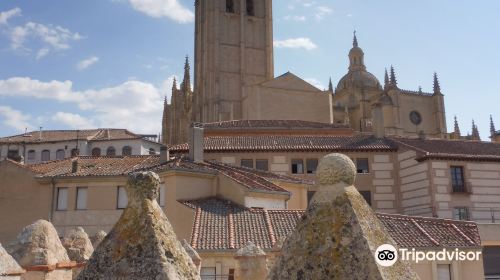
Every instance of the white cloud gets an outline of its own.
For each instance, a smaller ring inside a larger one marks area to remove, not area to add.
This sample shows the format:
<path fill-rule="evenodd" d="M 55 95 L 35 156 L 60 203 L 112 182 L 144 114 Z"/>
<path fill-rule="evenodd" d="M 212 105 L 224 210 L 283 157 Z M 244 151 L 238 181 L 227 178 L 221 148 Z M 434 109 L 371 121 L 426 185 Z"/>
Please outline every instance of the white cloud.
<path fill-rule="evenodd" d="M 302 37 L 300 38 L 292 38 L 284 40 L 275 40 L 274 43 L 274 47 L 279 48 L 285 48 L 300 49 L 300 48 L 308 50 L 312 50 L 317 48 L 317 45 L 312 42 L 309 38 Z"/>
<path fill-rule="evenodd" d="M 306 17 L 304 16 L 300 16 L 296 15 L 294 16 L 288 15 L 283 18 L 286 20 L 291 20 L 295 21 L 302 22 L 306 21 Z"/>
<path fill-rule="evenodd" d="M 48 55 L 50 51 L 48 48 L 44 48 L 40 49 L 37 53 L 36 58 L 38 60 Z"/>
<path fill-rule="evenodd" d="M 170 92 L 171 85 L 167 88 L 158 88 L 152 84 L 138 81 L 128 81 L 113 87 L 91 90 L 77 91 L 73 90 L 71 81 L 59 81 L 43 82 L 29 78 L 14 77 L 6 80 L 0 80 L 0 96 L 12 96 L 24 98 L 33 98 L 73 104 L 77 105 L 82 110 L 81 114 L 59 112 L 55 114 L 53 121 L 57 121 L 63 124 L 75 127 L 112 127 L 127 128 L 140 133 L 156 133 L 160 131 L 161 119 L 163 104 L 163 94 Z M 91 115 L 92 119 L 86 119 L 84 115 Z"/>
<path fill-rule="evenodd" d="M 39 40 L 43 47 L 37 51 L 36 58 L 40 59 L 46 56 L 52 51 L 57 51 L 69 49 L 71 42 L 80 40 L 83 38 L 78 32 L 72 32 L 69 30 L 60 26 L 46 25 L 33 22 L 27 22 L 26 24 L 13 27 L 10 31 L 10 45 L 13 50 L 24 50 L 29 52 L 31 51 L 29 47 L 25 46 L 28 40 Z"/>
<path fill-rule="evenodd" d="M 149 16 L 157 18 L 165 17 L 173 20 L 180 23 L 189 23 L 194 21 L 194 13 L 190 10 L 180 4 L 178 0 L 129 0 L 129 2 L 133 8 Z"/>
<path fill-rule="evenodd" d="M 21 14 L 21 9 L 17 7 L 10 10 L 4 12 L 0 12 L 0 24 L 7 24 L 9 19 L 15 16 L 20 16 Z"/>
<path fill-rule="evenodd" d="M 315 16 L 317 20 L 321 20 L 327 15 L 332 13 L 334 11 L 330 8 L 325 6 L 320 6 L 316 8 L 316 12 Z"/>
<path fill-rule="evenodd" d="M 32 130 L 32 126 L 29 122 L 31 118 L 29 115 L 25 115 L 21 112 L 10 107 L 6 106 L 0 106 L 0 116 L 2 116 L 4 120 L 2 122 L 6 125 L 14 128 L 20 132 L 22 132 L 27 128 Z"/>
<path fill-rule="evenodd" d="M 81 61 L 77 64 L 77 69 L 80 70 L 84 70 L 88 68 L 99 61 L 99 57 L 95 56 L 93 56 L 89 58 Z"/>
<path fill-rule="evenodd" d="M 326 89 L 322 83 L 317 79 L 313 78 L 308 78 L 304 79 L 304 80 L 317 88 L 322 90 Z"/>
<path fill-rule="evenodd" d="M 96 126 L 89 120 L 82 116 L 78 114 L 69 113 L 65 112 L 57 112 L 51 119 L 56 122 L 64 124 L 73 129 L 86 129 L 91 128 Z"/>

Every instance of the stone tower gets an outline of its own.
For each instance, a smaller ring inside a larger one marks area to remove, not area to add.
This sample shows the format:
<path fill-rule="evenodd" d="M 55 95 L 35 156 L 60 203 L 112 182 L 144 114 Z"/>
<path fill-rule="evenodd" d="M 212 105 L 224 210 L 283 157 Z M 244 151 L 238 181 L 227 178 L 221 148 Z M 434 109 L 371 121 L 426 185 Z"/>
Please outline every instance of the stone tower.
<path fill-rule="evenodd" d="M 195 5 L 196 14 L 195 27 L 195 63 L 194 100 L 193 119 L 197 122 L 209 122 L 242 119 L 242 101 L 245 95 L 245 86 L 259 83 L 272 79 L 274 75 L 273 54 L 272 5 L 272 0 L 212 0 L 208 1 L 196 0 Z"/>

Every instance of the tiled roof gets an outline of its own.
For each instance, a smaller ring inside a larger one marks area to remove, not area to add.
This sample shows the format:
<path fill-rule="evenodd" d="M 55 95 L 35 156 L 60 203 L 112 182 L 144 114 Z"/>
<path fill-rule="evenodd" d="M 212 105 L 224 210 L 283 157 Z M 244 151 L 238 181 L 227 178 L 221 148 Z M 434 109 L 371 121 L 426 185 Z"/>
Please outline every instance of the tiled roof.
<path fill-rule="evenodd" d="M 314 122 L 298 120 L 234 120 L 230 121 L 225 121 L 209 123 L 204 123 L 203 126 L 206 129 L 239 129 L 243 128 L 254 129 L 321 129 L 344 128 L 349 128 L 349 126 L 341 124 L 332 124 L 328 123 Z"/>
<path fill-rule="evenodd" d="M 224 152 L 247 151 L 377 151 L 381 150 L 386 151 L 395 151 L 398 147 L 391 141 L 384 138 L 378 138 L 368 135 L 348 136 L 274 136 L 266 135 L 268 136 L 212 136 L 204 138 L 204 146 L 205 152 Z M 170 147 L 170 151 L 174 153 L 187 152 L 189 148 L 188 144 L 181 144 Z"/>
<path fill-rule="evenodd" d="M 192 231 L 191 244 L 196 250 L 223 250 L 238 249 L 244 246 L 248 240 L 265 249 L 271 249 L 276 241 L 289 235 L 295 228 L 305 211 L 301 210 L 279 210 L 249 209 L 230 202 L 216 198 L 209 198 L 201 200 L 181 202 L 187 206 L 195 209 L 195 219 Z M 481 243 L 477 226 L 475 222 L 456 221 L 432 218 L 417 217 L 391 214 L 379 214 L 378 216 L 398 245 L 405 248 L 454 247 L 479 247 Z"/>
<path fill-rule="evenodd" d="M 257 190 L 288 193 L 287 191 L 259 174 L 259 173 L 252 169 L 244 169 L 212 161 L 204 163 L 207 168 L 213 169 L 236 181 L 245 186 L 249 189 L 253 190 Z"/>
<path fill-rule="evenodd" d="M 293 176 L 284 175 L 280 175 L 272 172 L 253 169 L 247 167 L 239 166 L 231 166 L 231 167 L 244 172 L 252 172 L 252 173 L 272 181 L 275 180 L 293 183 L 311 185 L 316 183 L 312 180 L 307 179 Z"/>
<path fill-rule="evenodd" d="M 34 131 L 23 134 L 0 138 L 0 143 L 37 143 L 52 142 L 77 140 L 94 141 L 112 140 L 135 139 L 139 139 L 143 137 L 133 133 L 125 129 L 91 129 L 87 130 L 43 130 L 40 134 L 40 131 Z"/>
<path fill-rule="evenodd" d="M 98 157 L 84 156 L 76 158 L 29 165 L 24 165 L 13 162 L 14 164 L 32 171 L 39 177 L 74 177 L 115 176 L 126 175 L 132 172 L 147 170 L 158 172 L 172 170 L 178 170 L 204 172 L 215 174 L 220 173 L 239 183 L 250 190 L 254 191 L 269 192 L 277 192 L 285 194 L 289 194 L 287 191 L 269 179 L 272 176 L 263 172 L 250 169 L 239 168 L 215 162 L 209 162 L 195 163 L 180 159 L 173 160 L 165 164 L 160 164 L 159 156 L 155 155 L 150 155 L 146 156 L 110 157 Z M 306 182 L 294 177 L 276 175 L 274 179 L 299 183 Z M 78 160 L 78 172 L 72 173 L 72 161 Z"/>
<path fill-rule="evenodd" d="M 460 140 L 430 139 L 401 138 L 396 137 L 390 138 L 399 145 L 412 149 L 417 151 L 417 157 L 419 160 L 430 159 L 447 159 L 470 160 L 493 161 L 500 161 L 500 143 L 474 141 Z"/>
<path fill-rule="evenodd" d="M 159 156 L 139 156 L 117 157 L 100 157 L 82 156 L 75 159 L 67 159 L 37 164 L 27 165 L 26 167 L 30 169 L 40 177 L 74 177 L 97 176 L 110 176 L 125 175 L 131 172 L 150 168 L 159 165 Z M 79 168 L 78 172 L 72 173 L 72 161 L 77 159 Z"/>

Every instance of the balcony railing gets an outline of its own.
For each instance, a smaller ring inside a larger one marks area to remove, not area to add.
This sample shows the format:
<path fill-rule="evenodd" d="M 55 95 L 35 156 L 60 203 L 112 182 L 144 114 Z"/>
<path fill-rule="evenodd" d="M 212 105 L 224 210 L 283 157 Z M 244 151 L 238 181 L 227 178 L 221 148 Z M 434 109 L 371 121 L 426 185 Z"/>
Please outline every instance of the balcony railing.
<path fill-rule="evenodd" d="M 467 213 L 462 213 L 466 217 L 462 217 L 462 220 L 474 221 L 478 223 L 489 223 L 500 224 L 500 207 L 496 208 L 480 207 L 471 208 L 467 208 Z M 442 218 L 458 220 L 460 218 L 456 216 L 456 209 L 452 208 L 441 208 L 423 207 L 423 208 L 408 210 L 404 210 L 402 214 L 412 216 L 434 217 L 438 218 Z"/>
<path fill-rule="evenodd" d="M 465 194 L 470 193 L 470 187 L 469 189 L 466 183 L 461 183 L 463 184 L 452 185 L 452 193 L 463 193 Z"/>

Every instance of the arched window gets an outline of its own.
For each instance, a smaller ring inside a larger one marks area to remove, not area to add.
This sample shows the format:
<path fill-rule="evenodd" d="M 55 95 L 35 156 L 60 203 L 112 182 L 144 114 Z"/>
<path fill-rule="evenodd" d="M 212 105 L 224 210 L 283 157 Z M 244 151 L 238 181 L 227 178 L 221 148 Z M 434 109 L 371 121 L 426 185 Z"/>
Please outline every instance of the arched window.
<path fill-rule="evenodd" d="M 43 150 L 41 154 L 41 161 L 43 162 L 50 161 L 50 151 L 48 150 Z"/>
<path fill-rule="evenodd" d="M 131 156 L 132 154 L 132 148 L 130 146 L 126 146 L 122 148 L 122 156 Z"/>
<path fill-rule="evenodd" d="M 149 150 L 149 154 L 152 155 L 156 155 L 156 152 L 154 148 L 150 148 Z"/>
<path fill-rule="evenodd" d="M 114 156 L 116 155 L 116 151 L 114 147 L 111 146 L 107 148 L 106 155 L 109 156 Z"/>
<path fill-rule="evenodd" d="M 27 154 L 27 159 L 31 161 L 35 160 L 36 154 L 35 150 L 29 150 Z"/>
<path fill-rule="evenodd" d="M 62 149 L 60 149 L 56 151 L 56 158 L 57 160 L 61 160 L 65 158 L 65 151 Z"/>
<path fill-rule="evenodd" d="M 253 0 L 246 0 L 246 7 L 247 15 L 252 16 L 254 16 L 255 15 L 254 10 L 254 4 Z"/>
<path fill-rule="evenodd" d="M 101 149 L 99 148 L 93 148 L 92 151 L 91 155 L 96 157 L 101 156 Z"/>
<path fill-rule="evenodd" d="M 230 13 L 234 13 L 235 12 L 234 9 L 234 0 L 226 0 L 226 12 Z"/>

